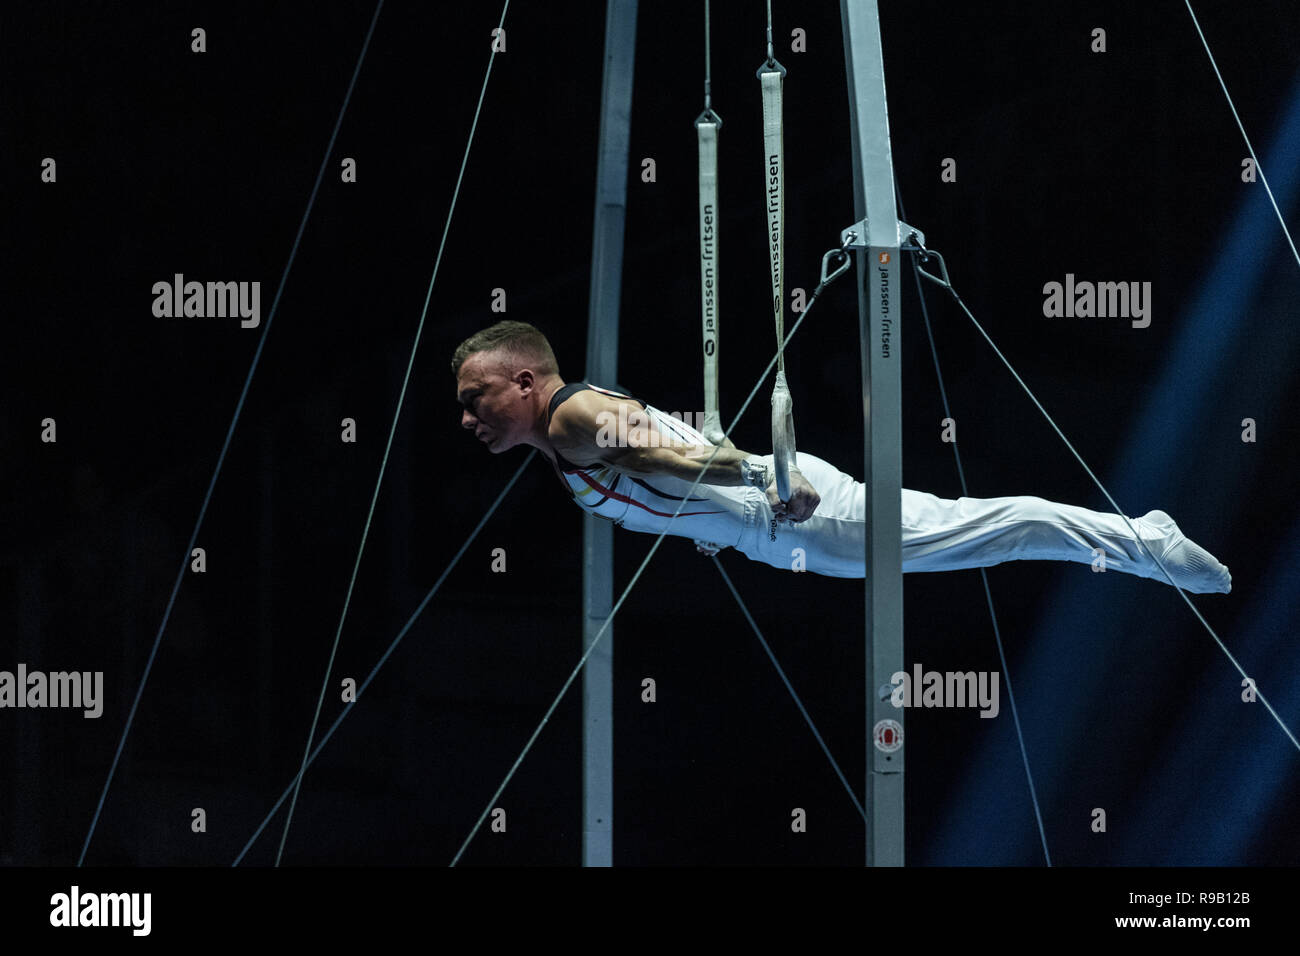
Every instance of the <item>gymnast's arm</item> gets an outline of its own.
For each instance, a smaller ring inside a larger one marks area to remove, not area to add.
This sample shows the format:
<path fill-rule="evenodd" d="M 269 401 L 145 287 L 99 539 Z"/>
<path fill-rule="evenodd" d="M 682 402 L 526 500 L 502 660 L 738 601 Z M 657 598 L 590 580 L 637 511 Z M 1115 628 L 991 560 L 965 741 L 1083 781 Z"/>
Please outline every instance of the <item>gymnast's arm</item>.
<path fill-rule="evenodd" d="M 754 455 L 738 449 L 732 444 L 716 449 L 712 446 L 681 443 L 655 429 L 648 416 L 639 406 L 629 408 L 620 415 L 620 405 L 625 402 L 591 391 L 577 393 L 557 409 L 549 428 L 548 437 L 554 447 L 570 460 L 582 462 L 597 460 L 619 472 L 642 477 L 667 475 L 691 482 L 702 475 L 701 483 L 719 486 L 740 486 L 745 484 L 741 463 Z"/>
<path fill-rule="evenodd" d="M 640 476 L 666 475 L 690 482 L 703 475 L 700 483 L 718 486 L 742 486 L 747 484 L 745 460 L 759 457 L 732 445 L 719 447 L 678 443 L 655 429 L 646 414 L 638 407 L 619 416 L 619 401 L 595 392 L 582 392 L 572 397 L 558 409 L 551 423 L 548 438 L 565 457 L 578 461 L 599 460 L 619 472 Z M 820 502 L 820 496 L 796 469 L 791 469 L 791 500 L 787 503 L 780 502 L 774 479 L 766 487 L 767 498 L 775 513 L 799 522 L 811 516 Z"/>

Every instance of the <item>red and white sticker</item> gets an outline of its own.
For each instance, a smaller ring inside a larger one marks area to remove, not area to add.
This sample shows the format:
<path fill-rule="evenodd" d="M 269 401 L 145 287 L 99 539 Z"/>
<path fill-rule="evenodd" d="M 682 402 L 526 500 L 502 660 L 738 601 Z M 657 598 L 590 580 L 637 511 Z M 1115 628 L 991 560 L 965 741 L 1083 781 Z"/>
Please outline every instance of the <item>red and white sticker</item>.
<path fill-rule="evenodd" d="M 876 748 L 885 753 L 892 753 L 901 748 L 903 737 L 903 730 L 901 724 L 891 719 L 884 719 L 877 722 L 873 731 L 873 735 Z"/>

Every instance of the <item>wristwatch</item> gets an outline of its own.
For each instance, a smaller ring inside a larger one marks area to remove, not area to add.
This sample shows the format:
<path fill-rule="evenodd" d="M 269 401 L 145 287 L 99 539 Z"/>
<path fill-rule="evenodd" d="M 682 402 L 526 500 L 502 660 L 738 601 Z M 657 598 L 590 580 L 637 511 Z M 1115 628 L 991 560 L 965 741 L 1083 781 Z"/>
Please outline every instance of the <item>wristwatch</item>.
<path fill-rule="evenodd" d="M 751 456 L 741 460 L 741 469 L 743 483 L 765 490 L 771 482 L 769 465 L 756 456 Z"/>

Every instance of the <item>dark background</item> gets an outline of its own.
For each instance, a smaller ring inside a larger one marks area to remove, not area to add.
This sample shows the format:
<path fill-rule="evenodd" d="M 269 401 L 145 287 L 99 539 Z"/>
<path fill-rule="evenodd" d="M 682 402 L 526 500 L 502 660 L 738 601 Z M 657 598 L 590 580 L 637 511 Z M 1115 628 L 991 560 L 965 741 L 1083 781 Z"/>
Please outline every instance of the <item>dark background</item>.
<path fill-rule="evenodd" d="M 0 669 L 104 670 L 106 710 L 97 722 L 68 711 L 0 711 L 0 863 L 69 864 L 77 859 L 259 341 L 266 341 L 198 539 L 209 570 L 184 576 L 86 861 L 91 864 L 229 864 L 298 768 L 425 299 L 500 5 L 386 4 L 272 322 L 270 308 L 374 8 L 372 3 L 42 4 L 0 11 L 3 153 Z M 1295 407 L 1300 273 L 1261 184 L 1240 181 L 1243 142 L 1184 4 L 885 2 L 882 19 L 894 163 L 907 216 L 946 257 L 963 298 L 1129 515 L 1160 507 L 1233 570 L 1234 593 L 1192 599 L 1291 726 L 1300 722 L 1294 619 L 1300 590 Z M 1240 677 L 1171 587 L 1076 564 L 1006 563 L 988 573 L 1054 864 L 1296 864 L 1300 853 L 1293 817 L 1300 754 L 1260 705 L 1240 702 Z M 583 378 L 604 22 L 602 4 L 514 2 L 492 74 L 322 712 L 322 731 L 340 710 L 338 681 L 365 677 L 523 459 L 525 448 L 493 458 L 460 429 L 448 359 L 460 340 L 492 322 L 491 289 L 507 289 L 509 318 L 535 323 L 551 337 L 567 380 Z M 449 863 L 580 655 L 581 520 L 540 458 L 533 462 L 307 774 L 285 853 L 293 865 Z M 615 857 L 617 864 L 860 864 L 864 827 L 712 565 L 685 539 L 667 539 L 616 618 Z M 642 4 L 633 108 L 619 384 L 666 411 L 701 407 L 694 120 L 702 106 L 702 17 L 699 3 Z M 996 721 L 962 710 L 908 714 L 907 859 L 910 864 L 1040 864 L 1043 858 L 1005 689 Z M 774 351 L 763 238 L 761 108 L 755 70 L 765 55 L 763 3 L 714 3 L 714 106 L 722 116 L 722 411 L 733 415 Z M 786 64 L 787 288 L 814 286 L 821 255 L 853 219 L 848 113 L 838 3 L 776 4 L 777 56 Z M 1031 494 L 1110 511 L 1103 498 L 962 314 L 931 286 L 925 293 L 972 496 Z M 862 582 L 783 573 L 725 551 L 721 558 L 854 786 L 862 787 L 865 747 Z M 1300 10 L 1283 0 L 1199 0 L 1196 11 L 1284 215 L 1295 222 L 1300 122 Z M 473 840 L 465 864 L 576 864 L 580 858 L 580 692 L 569 692 L 501 799 L 510 829 Z M 862 448 L 856 293 L 849 278 L 829 290 L 786 353 L 800 447 L 860 476 Z M 1001 670 L 979 572 L 906 576 L 907 662 L 941 670 Z M 904 266 L 904 478 L 907 486 L 954 498 L 961 493 L 911 269 Z M 244 330 L 235 319 L 155 319 L 151 286 L 178 271 L 193 279 L 261 281 L 262 327 Z M 1042 317 L 1043 285 L 1066 276 L 1153 283 L 1153 322 Z M 740 448 L 769 451 L 765 391 L 733 436 Z M 654 539 L 619 533 L 616 578 L 620 594 Z M 252 865 L 273 861 L 282 815 L 248 854 Z M 341 418 L 358 420 L 358 444 L 339 442 Z M 359 183 L 338 182 L 345 156 L 358 160 Z M 58 184 L 39 182 L 43 157 L 58 160 Z M 42 418 L 58 420 L 58 444 L 39 441 Z M 207 29 L 208 53 L 190 53 L 192 27 Z M 791 808 L 808 811 L 808 833 L 790 833 Z M 190 832 L 191 808 L 207 810 L 208 833 Z M 807 30 L 807 53 L 789 52 L 792 28 Z M 657 680 L 658 703 L 640 702 L 642 678 Z M 1107 809 L 1107 833 L 1090 832 L 1092 808 Z M 1108 52 L 1090 53 L 1092 28 L 1106 29 Z M 642 157 L 656 159 L 657 182 L 639 179 Z M 939 181 L 945 156 L 958 162 L 956 183 Z M 1258 442 L 1240 440 L 1245 417 L 1257 420 Z"/>

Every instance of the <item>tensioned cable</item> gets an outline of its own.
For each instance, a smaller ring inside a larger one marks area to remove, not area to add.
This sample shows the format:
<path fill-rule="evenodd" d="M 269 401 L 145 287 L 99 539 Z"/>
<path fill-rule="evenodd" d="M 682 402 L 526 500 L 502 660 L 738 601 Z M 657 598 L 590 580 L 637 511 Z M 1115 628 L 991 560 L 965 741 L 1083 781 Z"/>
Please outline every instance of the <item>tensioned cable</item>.
<path fill-rule="evenodd" d="M 279 866 L 306 768 L 325 695 L 327 690 L 365 546 L 412 370 L 425 323 L 433 289 L 440 266 L 486 92 L 497 49 L 495 42 L 492 48 L 441 238 L 418 325 L 389 433 L 348 588 L 304 752 L 301 769 L 295 779 L 294 790 L 276 858 L 275 866 Z M 510 0 L 505 0 L 497 30 L 502 31 Z"/>
<path fill-rule="evenodd" d="M 446 579 L 512 488 L 536 453 L 535 447 L 530 452 L 443 571 L 431 589 L 411 615 L 357 690 L 355 699 L 349 702 L 322 737 L 305 764 L 310 765 L 318 756 L 346 716 L 360 699 L 381 668 L 439 590 Z M 304 771 L 300 770 L 298 775 L 286 786 L 279 799 L 271 809 L 231 865 L 237 867 L 279 808 L 289 796 Z"/>
<path fill-rule="evenodd" d="M 1297 249 L 1260 164 L 1258 160 L 1212 53 L 1189 0 L 1185 0 L 1187 8 L 1229 105 L 1231 111 L 1245 142 L 1286 238 L 1298 265 L 1300 265 L 1300 254 Z"/>
<path fill-rule="evenodd" d="M 704 24 L 705 28 L 705 69 L 704 92 L 704 109 L 708 112 L 711 108 L 711 60 L 710 37 L 710 0 L 705 0 Z"/>
<path fill-rule="evenodd" d="M 767 52 L 767 60 L 770 65 L 775 62 L 773 42 L 772 11 L 772 7 L 771 0 L 767 0 L 766 6 L 767 20 L 766 34 Z"/>
<path fill-rule="evenodd" d="M 931 281 L 947 289 L 1018 383 L 1097 486 L 1114 510 L 1124 521 L 1138 543 L 1151 557 L 1169 582 L 1176 590 L 1243 678 L 1253 684 L 1256 695 L 1299 752 L 1300 742 L 1265 697 L 1182 589 L 1173 580 L 1163 563 L 1145 544 L 1126 515 L 1008 361 L 970 311 L 950 283 L 942 256 L 932 250 L 923 250 L 920 254 L 925 262 L 931 257 L 938 258 L 944 276 L 942 280 L 917 266 L 917 271 Z"/>
<path fill-rule="evenodd" d="M 1015 728 L 1047 867 L 1052 865 L 1041 811 L 1032 774 L 1005 653 L 986 568 L 980 567 L 979 570 L 985 592 L 996 644 L 1006 685 Z M 917 292 L 940 392 L 944 416 L 951 421 L 952 417 L 919 271 L 913 268 Z M 970 497 L 957 441 L 951 443 L 963 497 Z M 900 221 L 908 222 L 898 182 L 894 182 L 898 201 Z"/>
<path fill-rule="evenodd" d="M 302 216 L 268 316 L 223 443 L 213 475 L 208 486 L 179 572 L 173 586 L 163 617 L 152 646 L 106 781 L 94 813 L 77 865 L 82 865 L 99 819 L 145 687 L 154 662 L 182 580 L 190 561 L 195 544 L 239 419 L 266 340 L 269 334 L 288 275 L 295 260 L 306 225 L 314 205 L 322 180 L 377 22 L 384 0 L 379 0 L 372 18 L 305 210 Z"/>
<path fill-rule="evenodd" d="M 614 605 L 602 626 L 580 658 L 545 713 L 542 719 L 482 812 L 451 862 L 452 868 L 456 865 L 501 794 L 504 790 L 571 685 L 608 630 L 619 610 L 667 534 L 666 530 L 659 533 L 649 551 Z M 847 256 L 841 247 L 840 255 L 844 257 L 844 264 L 828 277 L 825 272 L 827 255 L 823 262 L 823 278 L 809 299 L 801 315 L 779 347 L 785 348 L 803 323 L 822 290 L 847 267 Z M 778 361 L 774 354 L 724 434 L 724 438 L 729 437 Z M 668 523 L 676 519 L 722 447 L 718 444 L 704 462 L 700 472 L 683 495 L 681 501 Z"/>
<path fill-rule="evenodd" d="M 795 703 L 865 823 L 868 821 L 865 809 L 852 788 L 794 688 L 767 642 L 742 598 L 715 553 L 711 558 L 746 618 L 782 681 L 790 693 Z"/>

